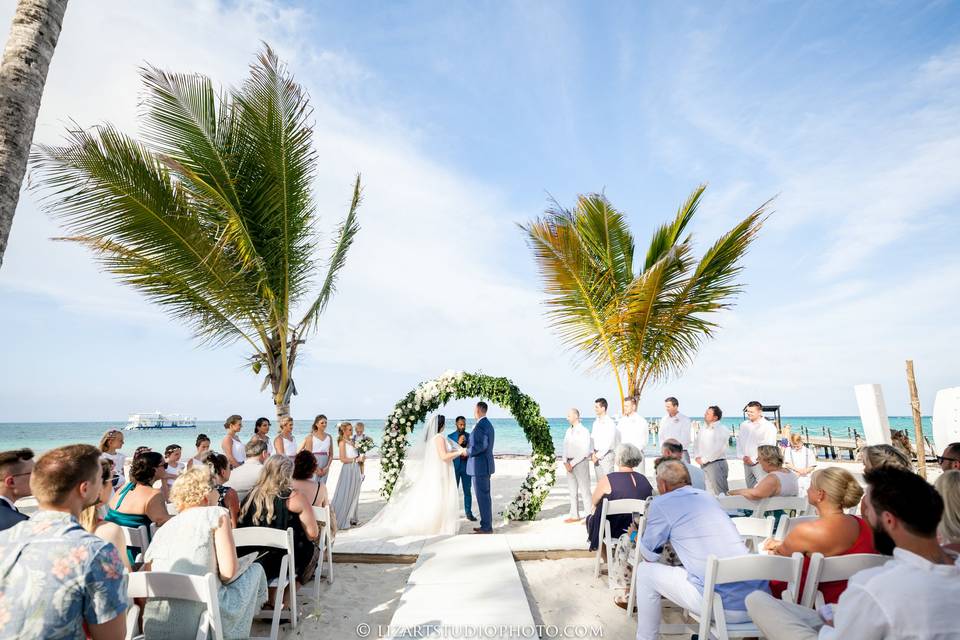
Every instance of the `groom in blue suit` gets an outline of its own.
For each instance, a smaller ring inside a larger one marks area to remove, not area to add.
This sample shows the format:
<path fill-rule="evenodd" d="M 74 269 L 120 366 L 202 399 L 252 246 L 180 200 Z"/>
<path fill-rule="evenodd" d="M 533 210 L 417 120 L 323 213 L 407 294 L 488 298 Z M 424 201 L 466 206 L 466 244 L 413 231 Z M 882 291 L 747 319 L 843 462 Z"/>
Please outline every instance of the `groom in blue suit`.
<path fill-rule="evenodd" d="M 493 455 L 494 441 L 494 430 L 492 424 L 486 417 L 488 407 L 485 402 L 479 401 L 475 409 L 475 417 L 477 421 L 470 438 L 466 473 L 473 478 L 473 486 L 480 513 L 480 527 L 474 529 L 474 533 L 485 534 L 492 533 L 492 508 L 490 482 L 490 476 L 495 472 Z"/>

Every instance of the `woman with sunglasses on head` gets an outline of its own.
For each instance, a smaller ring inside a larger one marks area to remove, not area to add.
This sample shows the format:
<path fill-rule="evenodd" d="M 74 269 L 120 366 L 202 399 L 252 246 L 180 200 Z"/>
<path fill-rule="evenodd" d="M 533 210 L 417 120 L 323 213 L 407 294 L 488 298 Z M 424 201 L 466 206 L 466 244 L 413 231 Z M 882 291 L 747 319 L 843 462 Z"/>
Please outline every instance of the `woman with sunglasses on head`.
<path fill-rule="evenodd" d="M 101 479 L 103 484 L 99 496 L 98 502 L 84 509 L 78 519 L 79 524 L 87 531 L 106 541 L 111 543 L 117 548 L 120 558 L 127 570 L 131 571 L 130 560 L 127 554 L 125 539 L 122 531 L 118 525 L 104 520 L 103 512 L 113 493 L 113 488 L 111 482 L 114 475 L 112 463 L 108 460 L 101 458 Z"/>
<path fill-rule="evenodd" d="M 101 458 L 107 460 L 111 463 L 113 471 L 113 475 L 111 479 L 111 486 L 115 488 L 123 485 L 126 481 L 124 468 L 127 456 L 119 451 L 122 447 L 124 443 L 124 435 L 122 431 L 114 429 L 106 432 L 100 440 L 99 447 L 102 453 Z"/>

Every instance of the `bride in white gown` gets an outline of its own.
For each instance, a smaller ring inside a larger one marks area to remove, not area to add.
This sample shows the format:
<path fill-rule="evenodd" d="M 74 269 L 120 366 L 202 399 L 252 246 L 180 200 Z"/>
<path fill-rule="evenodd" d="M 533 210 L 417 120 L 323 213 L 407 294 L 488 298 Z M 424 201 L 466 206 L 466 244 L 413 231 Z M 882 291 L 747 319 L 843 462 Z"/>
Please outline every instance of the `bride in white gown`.
<path fill-rule="evenodd" d="M 466 451 L 449 439 L 444 432 L 445 420 L 443 414 L 432 418 L 424 430 L 424 434 L 408 451 L 403 468 L 388 502 L 368 523 L 361 527 L 364 537 L 396 537 L 418 535 L 455 535 L 459 529 L 459 493 L 453 469 L 452 461 Z"/>

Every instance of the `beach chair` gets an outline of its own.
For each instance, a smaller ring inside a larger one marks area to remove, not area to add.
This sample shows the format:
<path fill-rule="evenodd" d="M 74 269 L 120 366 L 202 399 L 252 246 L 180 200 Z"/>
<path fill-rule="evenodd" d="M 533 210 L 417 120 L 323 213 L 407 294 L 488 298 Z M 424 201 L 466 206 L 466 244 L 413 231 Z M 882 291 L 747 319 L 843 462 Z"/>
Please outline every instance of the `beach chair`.
<path fill-rule="evenodd" d="M 774 536 L 775 518 L 771 515 L 764 519 L 749 517 L 737 517 L 731 518 L 748 549 L 755 553 L 759 553 L 762 543 L 767 539 Z"/>
<path fill-rule="evenodd" d="M 780 520 L 775 533 L 775 539 L 780 541 L 784 540 L 789 531 L 799 523 L 812 521 L 818 519 L 819 516 L 814 515 L 810 516 L 799 516 L 791 517 L 784 515 Z"/>
<path fill-rule="evenodd" d="M 298 623 L 298 608 L 296 594 L 296 578 L 294 556 L 293 529 L 282 530 L 265 527 L 243 527 L 233 530 L 235 543 L 238 549 L 238 555 L 245 555 L 239 548 L 254 546 L 281 549 L 286 551 L 281 562 L 279 578 L 269 581 L 268 587 L 277 588 L 272 610 L 264 609 L 255 614 L 255 619 L 271 619 L 270 640 L 278 640 L 280 620 L 286 618 L 294 628 Z M 284 591 L 289 589 L 288 597 L 290 604 L 289 610 L 283 608 Z"/>
<path fill-rule="evenodd" d="M 223 640 L 223 633 L 220 615 L 218 596 L 219 579 L 212 573 L 198 576 L 179 573 L 149 571 L 151 572 L 133 572 L 128 575 L 127 589 L 129 598 L 156 599 L 168 600 L 172 599 L 183 600 L 200 603 L 206 606 L 205 612 L 201 615 L 196 637 L 199 640 Z M 127 640 L 144 640 L 138 623 L 139 613 L 137 606 L 133 606 L 127 616 Z"/>
<path fill-rule="evenodd" d="M 820 583 L 847 580 L 860 571 L 882 565 L 892 558 L 878 554 L 854 554 L 830 557 L 825 557 L 820 552 L 812 554 L 807 572 L 804 589 L 800 602 L 804 606 L 812 608 L 823 606 L 823 595 L 818 589 Z"/>
<path fill-rule="evenodd" d="M 313 506 L 314 517 L 319 524 L 324 524 L 320 528 L 320 537 L 317 543 L 320 551 L 320 558 L 314 579 L 315 589 L 315 596 L 318 607 L 320 600 L 320 583 L 325 560 L 327 565 L 327 580 L 330 585 L 333 581 L 333 559 L 332 552 L 333 540 L 331 532 L 331 519 L 329 505 L 323 507 Z"/>
<path fill-rule="evenodd" d="M 642 515 L 645 511 L 648 500 L 632 499 L 620 499 L 612 500 L 604 499 L 601 505 L 600 518 L 600 537 L 595 559 L 595 578 L 599 578 L 602 553 L 606 547 L 606 558 L 608 573 L 608 587 L 614 589 L 612 579 L 609 575 L 609 569 L 612 564 L 613 548 L 612 532 L 608 517 L 614 515 L 630 514 L 637 512 Z"/>
<path fill-rule="evenodd" d="M 732 637 L 763 637 L 761 631 L 752 622 L 742 623 L 727 623 L 720 596 L 715 590 L 717 585 L 750 580 L 776 580 L 786 582 L 788 586 L 781 598 L 789 602 L 796 602 L 795 594 L 801 577 L 804 556 L 797 551 L 791 558 L 763 555 L 750 555 L 719 559 L 711 554 L 707 560 L 701 609 L 687 612 L 699 625 L 698 638 L 726 640 Z M 661 633 L 678 633 L 677 627 L 687 627 L 687 625 L 661 625 Z"/>

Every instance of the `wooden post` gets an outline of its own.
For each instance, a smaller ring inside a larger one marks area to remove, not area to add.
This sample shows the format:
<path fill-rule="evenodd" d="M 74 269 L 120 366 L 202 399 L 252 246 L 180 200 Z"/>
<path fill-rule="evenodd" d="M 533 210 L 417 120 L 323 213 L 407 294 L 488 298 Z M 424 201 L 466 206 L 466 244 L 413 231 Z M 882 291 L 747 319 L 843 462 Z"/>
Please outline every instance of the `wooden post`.
<path fill-rule="evenodd" d="M 907 381 L 910 394 L 912 411 L 915 429 L 915 433 L 919 472 L 922 478 L 926 478 L 925 441 L 922 429 L 922 422 L 920 405 L 914 371 L 913 360 L 906 360 Z"/>

